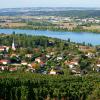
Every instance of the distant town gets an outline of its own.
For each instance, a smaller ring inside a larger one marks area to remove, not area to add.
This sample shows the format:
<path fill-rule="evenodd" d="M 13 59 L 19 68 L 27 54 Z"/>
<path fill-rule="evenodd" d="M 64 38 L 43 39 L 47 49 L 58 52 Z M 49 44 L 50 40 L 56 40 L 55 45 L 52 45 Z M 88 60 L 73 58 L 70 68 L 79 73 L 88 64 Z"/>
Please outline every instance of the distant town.
<path fill-rule="evenodd" d="M 44 7 L 46 8 L 18 8 L 0 9 L 0 28 L 7 28 L 26 29 L 39 30 L 43 30 L 64 31 L 69 31 L 86 32 L 84 31 L 89 32 L 100 33 L 100 9 L 98 8 L 68 8 L 64 7 L 60 8 L 48 8 Z"/>
<path fill-rule="evenodd" d="M 77 17 L 68 17 L 52 16 L 0 16 L 0 28 L 9 28 L 24 29 L 32 29 L 39 30 L 37 29 L 44 30 L 53 30 L 60 31 L 58 30 L 63 31 L 79 31 L 79 32 L 83 31 L 99 33 L 100 31 L 100 18 L 98 17 L 83 18 Z"/>

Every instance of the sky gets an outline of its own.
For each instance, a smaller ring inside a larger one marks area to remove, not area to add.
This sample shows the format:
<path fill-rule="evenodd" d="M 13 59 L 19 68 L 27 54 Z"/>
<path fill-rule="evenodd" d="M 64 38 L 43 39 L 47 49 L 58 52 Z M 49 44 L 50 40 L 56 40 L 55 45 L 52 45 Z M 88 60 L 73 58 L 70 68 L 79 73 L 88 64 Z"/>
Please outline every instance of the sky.
<path fill-rule="evenodd" d="M 99 7 L 100 9 L 100 0 L 0 0 L 0 8 L 13 8 L 28 7 Z"/>

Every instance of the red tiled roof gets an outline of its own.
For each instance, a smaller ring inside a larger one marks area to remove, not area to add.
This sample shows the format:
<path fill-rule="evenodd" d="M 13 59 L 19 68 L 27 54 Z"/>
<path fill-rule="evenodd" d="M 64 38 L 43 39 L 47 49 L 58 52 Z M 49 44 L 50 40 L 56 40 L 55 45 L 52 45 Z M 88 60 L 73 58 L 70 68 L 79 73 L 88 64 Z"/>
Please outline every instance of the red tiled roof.
<path fill-rule="evenodd" d="M 46 64 L 44 62 L 40 62 L 41 66 L 42 65 Z"/>
<path fill-rule="evenodd" d="M 16 71 L 18 69 L 15 67 L 13 68 L 8 69 L 11 71 Z"/>
<path fill-rule="evenodd" d="M 9 60 L 2 59 L 1 61 L 0 59 L 0 63 L 7 62 L 9 62 Z"/>

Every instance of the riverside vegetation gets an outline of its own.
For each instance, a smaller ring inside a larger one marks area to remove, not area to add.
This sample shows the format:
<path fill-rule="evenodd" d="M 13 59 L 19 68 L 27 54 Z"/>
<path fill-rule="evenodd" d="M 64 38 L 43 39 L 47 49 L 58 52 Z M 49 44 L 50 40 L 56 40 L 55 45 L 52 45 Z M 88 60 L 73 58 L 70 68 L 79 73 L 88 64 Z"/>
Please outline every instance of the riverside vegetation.
<path fill-rule="evenodd" d="M 81 25 L 74 25 L 74 22 L 72 23 L 69 22 L 68 24 L 71 24 L 67 26 L 68 25 L 64 25 L 64 23 L 68 23 L 66 22 L 65 22 L 60 25 L 61 22 L 57 23 L 56 24 L 51 22 L 45 21 L 35 22 L 34 20 L 33 22 L 29 21 L 31 22 L 26 22 L 22 23 L 24 22 L 16 23 L 6 23 L 8 24 L 5 23 L 4 25 L 0 25 L 1 30 L 2 29 L 6 28 L 11 29 L 20 29 L 35 30 L 43 30 L 58 31 L 63 31 L 67 32 L 65 31 L 74 32 L 87 32 L 100 33 L 100 30 L 97 28 L 95 27 L 98 27 L 98 24 L 97 24 L 93 26 L 92 25 L 94 24 L 90 23 L 88 27 L 88 23 L 84 25 L 83 24 Z"/>

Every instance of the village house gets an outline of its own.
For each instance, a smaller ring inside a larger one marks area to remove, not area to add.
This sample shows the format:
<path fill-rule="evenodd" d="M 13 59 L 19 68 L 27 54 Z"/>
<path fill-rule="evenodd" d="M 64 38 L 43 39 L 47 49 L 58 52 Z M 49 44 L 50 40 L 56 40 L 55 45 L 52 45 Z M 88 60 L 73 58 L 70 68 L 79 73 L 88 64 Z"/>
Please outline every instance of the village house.
<path fill-rule="evenodd" d="M 8 70 L 8 66 L 0 66 L 0 70 L 3 71 Z"/>
<path fill-rule="evenodd" d="M 32 65 L 31 64 L 27 64 L 28 67 L 32 68 Z"/>
<path fill-rule="evenodd" d="M 35 58 L 35 62 L 41 63 L 39 62 L 41 62 L 41 58 L 39 57 L 37 58 Z"/>
<path fill-rule="evenodd" d="M 9 62 L 9 60 L 3 59 L 1 61 L 0 59 L 0 64 L 7 65 Z"/>
<path fill-rule="evenodd" d="M 48 54 L 45 56 L 48 58 L 52 57 Z"/>
<path fill-rule="evenodd" d="M 55 53 L 56 52 L 50 52 L 50 54 L 52 57 Z"/>
<path fill-rule="evenodd" d="M 89 52 L 84 56 L 87 56 L 89 58 L 94 58 L 95 56 L 95 54 L 91 52 Z"/>
<path fill-rule="evenodd" d="M 22 61 L 21 64 L 22 65 L 26 66 L 27 65 L 29 64 L 25 61 Z"/>
<path fill-rule="evenodd" d="M 45 64 L 42 60 L 40 63 L 41 68 L 42 67 L 46 66 L 45 65 Z"/>
<path fill-rule="evenodd" d="M 2 46 L 0 46 L 0 52 L 4 51 L 5 48 Z"/>
<path fill-rule="evenodd" d="M 74 74 L 76 76 L 81 76 L 81 72 L 78 70 L 73 69 L 72 71 L 71 69 L 72 74 Z"/>
<path fill-rule="evenodd" d="M 8 69 L 10 70 L 8 71 L 12 72 L 17 71 L 17 67 L 13 67 Z"/>
<path fill-rule="evenodd" d="M 10 47 L 6 46 L 0 46 L 0 52 L 3 52 L 5 49 L 8 53 L 8 51 Z"/>
<path fill-rule="evenodd" d="M 57 56 L 57 60 L 62 60 L 63 58 L 59 56 L 58 58 Z"/>
<path fill-rule="evenodd" d="M 31 58 L 33 54 L 26 54 L 25 57 Z"/>
<path fill-rule="evenodd" d="M 98 72 L 100 72 L 100 61 L 98 61 L 96 65 L 95 70 Z"/>
<path fill-rule="evenodd" d="M 35 72 L 35 69 L 33 68 L 28 68 L 24 71 L 27 72 Z"/>
<path fill-rule="evenodd" d="M 79 46 L 79 50 L 85 52 L 95 51 L 95 48 L 87 46 Z"/>
<path fill-rule="evenodd" d="M 37 64 L 34 62 L 30 63 L 27 63 L 27 70 L 26 68 L 25 72 L 34 72 L 35 70 L 36 67 L 37 69 Z"/>
<path fill-rule="evenodd" d="M 66 66 L 67 64 L 70 69 L 74 68 L 74 67 L 79 65 L 78 62 L 79 61 L 66 61 L 64 62 Z"/>
<path fill-rule="evenodd" d="M 52 69 L 51 70 L 49 73 L 51 75 L 56 75 L 56 71 Z"/>

